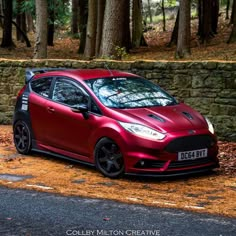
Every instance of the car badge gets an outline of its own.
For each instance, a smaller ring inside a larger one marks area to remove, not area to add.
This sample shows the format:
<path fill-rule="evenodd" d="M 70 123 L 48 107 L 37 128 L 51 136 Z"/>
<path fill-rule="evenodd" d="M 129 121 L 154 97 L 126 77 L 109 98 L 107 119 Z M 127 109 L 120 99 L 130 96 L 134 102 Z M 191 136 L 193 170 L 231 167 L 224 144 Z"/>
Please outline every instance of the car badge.
<path fill-rule="evenodd" d="M 194 130 L 189 130 L 188 133 L 191 134 L 195 134 L 197 132 Z"/>

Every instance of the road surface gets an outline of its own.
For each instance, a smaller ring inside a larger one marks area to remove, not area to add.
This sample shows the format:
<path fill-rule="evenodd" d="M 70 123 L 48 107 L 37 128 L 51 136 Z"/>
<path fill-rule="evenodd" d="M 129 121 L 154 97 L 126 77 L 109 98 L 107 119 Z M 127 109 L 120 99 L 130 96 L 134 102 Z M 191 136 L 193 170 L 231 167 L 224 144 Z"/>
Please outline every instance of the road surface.
<path fill-rule="evenodd" d="M 219 217 L 207 214 L 193 213 L 180 210 L 153 207 L 149 207 L 138 205 L 119 203 L 108 200 L 101 200 L 76 197 L 66 197 L 56 194 L 45 193 L 27 190 L 11 189 L 0 187 L 0 236 L 45 236 L 49 235 L 62 236 L 70 235 L 77 236 L 90 236 L 94 235 L 111 236 L 129 235 L 140 236 L 154 235 L 163 236 L 234 236 L 236 232 L 236 218 Z"/>

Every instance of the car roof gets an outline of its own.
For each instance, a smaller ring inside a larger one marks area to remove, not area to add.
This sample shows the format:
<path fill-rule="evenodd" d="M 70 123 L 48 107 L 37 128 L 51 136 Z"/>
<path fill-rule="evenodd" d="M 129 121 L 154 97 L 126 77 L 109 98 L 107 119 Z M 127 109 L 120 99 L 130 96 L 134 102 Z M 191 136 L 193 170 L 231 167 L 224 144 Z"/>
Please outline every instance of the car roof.
<path fill-rule="evenodd" d="M 34 76 L 34 80 L 35 79 L 47 76 L 66 76 L 71 77 L 75 79 L 81 80 L 85 80 L 97 78 L 103 78 L 126 77 L 137 77 L 139 76 L 131 73 L 115 70 L 101 69 L 64 69 L 66 70 L 50 71 L 43 73 L 37 74 Z"/>

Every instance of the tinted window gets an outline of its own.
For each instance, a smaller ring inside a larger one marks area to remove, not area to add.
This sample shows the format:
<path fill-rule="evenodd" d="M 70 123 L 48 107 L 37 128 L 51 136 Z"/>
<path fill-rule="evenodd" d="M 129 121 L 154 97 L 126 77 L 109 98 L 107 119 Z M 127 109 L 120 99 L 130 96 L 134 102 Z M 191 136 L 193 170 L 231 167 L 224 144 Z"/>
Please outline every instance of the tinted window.
<path fill-rule="evenodd" d="M 52 81 L 53 78 L 49 77 L 49 78 L 47 77 L 45 78 L 37 79 L 32 81 L 31 83 L 31 87 L 33 91 L 41 95 L 41 96 L 48 97 L 49 97 L 50 92 L 50 88 Z"/>
<path fill-rule="evenodd" d="M 158 86 L 142 78 L 134 77 L 129 77 L 125 78 L 103 78 L 88 80 L 86 82 L 95 94 L 104 105 L 109 107 L 116 108 L 135 108 L 142 107 L 163 106 L 172 105 L 177 103 L 175 99 L 164 91 Z"/>
<path fill-rule="evenodd" d="M 69 80 L 62 79 L 58 79 L 55 84 L 53 92 L 52 99 L 57 102 L 58 102 L 71 106 L 78 105 L 82 103 L 88 103 L 88 98 L 83 92 L 83 91 L 74 84 L 73 83 L 68 81 Z"/>

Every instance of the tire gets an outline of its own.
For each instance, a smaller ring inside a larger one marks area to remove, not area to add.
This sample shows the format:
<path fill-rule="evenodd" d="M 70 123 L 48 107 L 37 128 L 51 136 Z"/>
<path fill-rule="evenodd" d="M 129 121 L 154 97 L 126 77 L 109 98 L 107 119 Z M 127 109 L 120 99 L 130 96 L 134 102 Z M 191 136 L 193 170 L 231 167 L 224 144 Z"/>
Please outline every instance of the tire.
<path fill-rule="evenodd" d="M 30 153 L 31 152 L 32 142 L 31 133 L 28 125 L 24 121 L 18 120 L 14 125 L 13 129 L 14 143 L 16 148 L 18 152 L 25 155 Z"/>
<path fill-rule="evenodd" d="M 111 178 L 116 178 L 121 177 L 124 173 L 125 168 L 123 156 L 118 146 L 113 140 L 106 138 L 102 138 L 97 144 L 95 148 L 95 164 L 97 169 L 105 176 Z"/>

